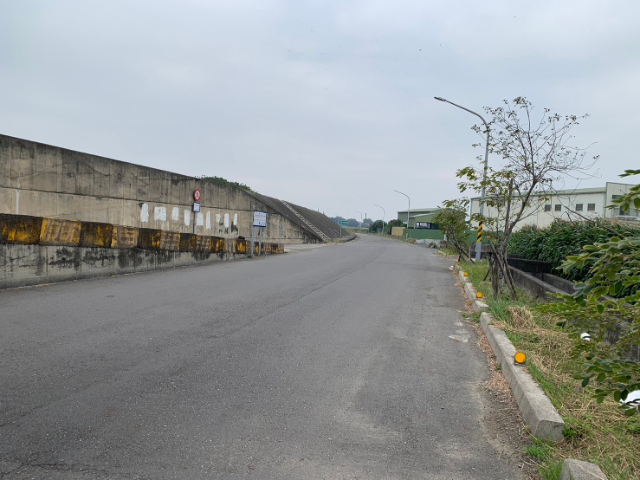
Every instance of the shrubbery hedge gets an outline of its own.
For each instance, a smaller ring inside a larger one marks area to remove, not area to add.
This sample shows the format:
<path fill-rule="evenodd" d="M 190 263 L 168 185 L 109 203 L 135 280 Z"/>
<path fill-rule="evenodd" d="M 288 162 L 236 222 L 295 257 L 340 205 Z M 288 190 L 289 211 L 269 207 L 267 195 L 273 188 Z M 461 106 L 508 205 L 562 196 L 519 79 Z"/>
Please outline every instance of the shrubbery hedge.
<path fill-rule="evenodd" d="M 614 236 L 640 236 L 640 228 L 626 223 L 597 219 L 593 221 L 572 222 L 557 220 L 547 228 L 541 229 L 534 226 L 526 226 L 511 235 L 509 242 L 509 255 L 527 259 L 547 262 L 551 264 L 556 275 L 575 281 L 583 281 L 586 277 L 588 269 L 575 270 L 567 274 L 558 269 L 567 256 L 581 254 L 585 245 L 606 242 Z"/>

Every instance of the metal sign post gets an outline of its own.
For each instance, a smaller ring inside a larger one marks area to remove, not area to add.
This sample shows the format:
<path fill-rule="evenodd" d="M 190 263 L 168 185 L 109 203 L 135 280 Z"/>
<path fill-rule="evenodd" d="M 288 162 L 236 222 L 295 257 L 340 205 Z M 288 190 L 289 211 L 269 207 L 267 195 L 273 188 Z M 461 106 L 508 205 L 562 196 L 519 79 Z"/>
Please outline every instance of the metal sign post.
<path fill-rule="evenodd" d="M 200 207 L 201 193 L 200 189 L 196 189 L 194 192 L 193 197 L 195 202 L 193 205 L 193 233 L 197 235 L 197 215 L 200 211 Z"/>
<path fill-rule="evenodd" d="M 252 230 L 251 242 L 250 253 L 250 257 L 252 258 L 254 257 L 254 253 L 255 235 L 255 227 L 252 227 L 251 232 Z"/>
<path fill-rule="evenodd" d="M 196 234 L 197 234 L 197 215 L 200 211 L 200 203 L 196 202 L 193 204 L 194 220 L 193 218 L 194 224 L 193 233 Z"/>
<path fill-rule="evenodd" d="M 263 233 L 263 229 L 267 228 L 267 212 L 259 211 L 254 211 L 254 215 L 252 229 L 252 236 L 251 255 L 253 258 L 253 251 L 255 243 L 255 228 L 259 228 L 260 231 L 259 236 L 259 241 L 258 256 L 261 256 Z"/>

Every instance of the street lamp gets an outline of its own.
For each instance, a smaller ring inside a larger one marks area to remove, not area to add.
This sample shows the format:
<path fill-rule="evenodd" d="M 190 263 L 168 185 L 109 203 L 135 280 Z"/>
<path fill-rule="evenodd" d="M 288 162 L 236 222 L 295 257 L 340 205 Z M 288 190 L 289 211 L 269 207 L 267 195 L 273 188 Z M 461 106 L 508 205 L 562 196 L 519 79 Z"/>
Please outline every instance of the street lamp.
<path fill-rule="evenodd" d="M 374 204 L 374 205 L 383 210 L 383 224 L 382 235 L 384 235 L 385 217 L 386 213 L 384 208 L 376 204 Z"/>
<path fill-rule="evenodd" d="M 487 135 L 486 142 L 485 156 L 483 176 L 483 182 L 481 190 L 480 207 L 480 216 L 483 217 L 485 196 L 485 186 L 487 178 L 488 160 L 490 136 L 490 130 L 489 126 L 483 117 L 477 113 L 473 111 L 440 97 L 433 97 L 437 100 L 450 104 L 464 110 L 480 118 L 485 126 Z M 476 261 L 479 261 L 481 257 L 481 247 L 482 225 L 482 221 L 480 221 L 478 228 L 478 241 L 476 242 L 475 255 Z"/>
<path fill-rule="evenodd" d="M 402 192 L 396 190 L 392 190 L 395 192 L 404 195 L 408 200 L 408 204 L 407 223 L 407 230 L 406 234 L 405 241 L 408 241 L 409 226 L 410 214 L 410 197 L 406 194 Z"/>
<path fill-rule="evenodd" d="M 361 215 L 361 220 L 359 226 L 359 230 L 361 234 L 362 232 L 361 233 L 362 228 L 362 222 L 363 218 L 362 216 L 362 212 L 361 212 L 357 210 L 354 210 Z"/>

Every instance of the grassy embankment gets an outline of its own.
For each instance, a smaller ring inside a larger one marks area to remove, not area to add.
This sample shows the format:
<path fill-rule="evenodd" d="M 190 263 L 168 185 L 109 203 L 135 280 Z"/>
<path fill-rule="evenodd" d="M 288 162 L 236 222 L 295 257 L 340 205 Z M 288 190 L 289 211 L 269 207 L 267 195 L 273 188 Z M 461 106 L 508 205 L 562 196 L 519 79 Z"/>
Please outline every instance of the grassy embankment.
<path fill-rule="evenodd" d="M 462 267 L 477 290 L 482 293 L 497 326 L 504 330 L 517 349 L 526 353 L 528 369 L 544 390 L 566 423 L 565 440 L 557 444 L 549 444 L 534 438 L 532 446 L 526 448 L 526 453 L 538 462 L 540 475 L 545 479 L 558 479 L 563 459 L 572 458 L 597 463 L 610 480 L 640 479 L 640 414 L 628 418 L 612 399 L 598 405 L 592 396 L 593 386 L 582 389 L 579 381 L 571 377 L 581 371 L 579 360 L 570 356 L 573 340 L 569 339 L 566 331 L 556 325 L 557 321 L 553 318 L 529 311 L 536 303 L 520 291 L 518 301 L 507 298 L 493 299 L 490 281 L 484 281 L 488 266 L 486 260 L 477 264 L 463 262 Z"/>

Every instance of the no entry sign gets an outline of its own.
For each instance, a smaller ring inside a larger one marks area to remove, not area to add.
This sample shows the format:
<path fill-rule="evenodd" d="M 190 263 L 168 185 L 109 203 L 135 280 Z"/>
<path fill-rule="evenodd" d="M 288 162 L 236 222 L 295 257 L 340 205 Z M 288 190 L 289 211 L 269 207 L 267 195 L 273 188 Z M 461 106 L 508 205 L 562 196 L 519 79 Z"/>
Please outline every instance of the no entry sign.
<path fill-rule="evenodd" d="M 194 200 L 197 202 L 199 202 L 201 198 L 201 193 L 200 189 L 196 189 L 194 192 Z"/>

